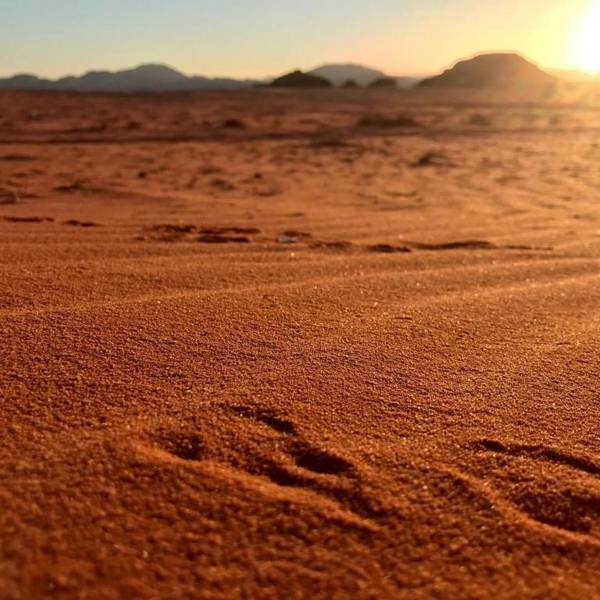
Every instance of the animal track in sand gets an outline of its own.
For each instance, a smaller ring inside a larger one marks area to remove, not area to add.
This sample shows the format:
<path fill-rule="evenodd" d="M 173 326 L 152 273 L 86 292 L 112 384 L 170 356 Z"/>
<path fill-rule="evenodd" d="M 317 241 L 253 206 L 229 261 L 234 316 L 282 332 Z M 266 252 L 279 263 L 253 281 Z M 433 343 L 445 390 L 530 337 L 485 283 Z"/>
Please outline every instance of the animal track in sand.
<path fill-rule="evenodd" d="M 303 469 L 319 474 L 330 475 L 337 475 L 354 476 L 355 474 L 353 467 L 348 461 L 342 458 L 304 443 L 300 443 L 292 446 L 292 455 L 294 456 L 296 464 Z"/>
<path fill-rule="evenodd" d="M 382 508 L 372 508 L 372 502 L 363 492 L 363 474 L 350 460 L 311 442 L 304 437 L 293 420 L 270 409 L 256 406 L 235 405 L 210 408 L 195 425 L 185 425 L 183 429 L 178 428 L 149 432 L 149 443 L 137 444 L 138 449 L 151 460 L 176 461 L 217 473 L 277 498 L 298 501 L 321 509 L 334 510 L 338 518 L 363 528 L 373 529 L 377 525 L 371 520 L 382 513 Z"/>
<path fill-rule="evenodd" d="M 277 446 L 282 449 L 285 456 L 284 465 L 279 466 L 285 470 L 296 468 L 319 475 L 355 477 L 357 473 L 352 464 L 347 460 L 319 447 L 314 446 L 300 435 L 294 422 L 269 410 L 263 408 L 237 405 L 220 410 L 215 414 L 226 417 L 220 420 L 225 428 L 225 438 L 232 438 L 231 450 L 237 454 L 246 444 L 250 446 L 256 441 L 250 431 L 256 427 L 266 426 L 269 430 L 257 435 L 267 438 L 267 442 L 276 442 Z M 225 448 L 212 444 L 210 432 L 206 430 L 203 437 L 202 432 L 173 432 L 159 437 L 159 444 L 164 451 L 184 460 L 224 460 L 219 456 Z M 250 424 L 250 428 L 240 423 L 238 427 L 232 427 L 231 419 L 226 418 L 228 413 L 235 420 L 242 419 Z M 251 471 L 262 470 L 261 464 L 265 462 L 263 457 L 258 461 L 254 461 Z M 253 459 L 253 452 L 250 447 L 241 452 L 243 458 Z"/>
<path fill-rule="evenodd" d="M 173 436 L 165 442 L 165 450 L 180 459 L 188 461 L 197 461 L 202 459 L 203 455 L 203 447 L 199 436 L 193 434 L 191 435 L 177 435 Z"/>
<path fill-rule="evenodd" d="M 278 432 L 292 435 L 296 435 L 296 427 L 292 421 L 281 417 L 270 411 L 258 408 L 253 408 L 246 406 L 233 406 L 230 410 L 242 417 L 255 419 L 257 421 L 267 425 Z"/>
<path fill-rule="evenodd" d="M 587 473 L 593 475 L 600 475 L 600 466 L 588 458 L 565 453 L 547 446 L 537 445 L 505 444 L 499 441 L 488 439 L 484 439 L 476 442 L 473 446 L 476 450 L 486 451 L 520 457 L 526 457 L 539 460 L 543 460 L 558 463 Z"/>
<path fill-rule="evenodd" d="M 526 513 L 533 519 L 541 523 L 570 532 L 585 534 L 598 538 L 600 533 L 597 529 L 600 519 L 600 495 L 570 489 L 541 493 L 537 490 L 525 489 L 514 493 L 513 501 Z"/>
<path fill-rule="evenodd" d="M 296 427 L 292 421 L 264 409 L 241 406 L 231 407 L 235 413 L 247 419 L 252 419 L 258 422 L 263 423 L 279 433 L 283 433 L 290 442 L 287 447 L 288 455 L 293 458 L 296 465 L 303 469 L 317 474 L 332 475 L 355 475 L 353 468 L 350 462 L 329 452 L 313 446 L 301 438 L 298 434 Z"/>
<path fill-rule="evenodd" d="M 532 480 L 508 490 L 491 485 L 488 477 L 480 477 L 446 466 L 439 470 L 454 483 L 455 487 L 470 498 L 470 502 L 480 504 L 483 509 L 496 512 L 508 521 L 535 528 L 544 527 L 578 542 L 585 542 L 600 546 L 600 532 L 597 527 L 600 521 L 600 497 L 596 494 L 563 488 L 548 491 L 547 482 Z"/>
<path fill-rule="evenodd" d="M 574 455 L 543 445 L 507 444 L 496 440 L 481 439 L 470 446 L 476 451 L 553 465 L 571 470 L 572 474 L 565 470 L 563 478 L 553 474 L 551 479 L 536 467 L 533 472 L 537 474 L 533 478 L 529 472 L 521 479 L 510 476 L 510 487 L 502 501 L 526 517 L 544 525 L 566 532 L 585 535 L 594 539 L 600 538 L 600 491 L 597 478 L 600 474 L 600 466 L 589 457 Z"/>

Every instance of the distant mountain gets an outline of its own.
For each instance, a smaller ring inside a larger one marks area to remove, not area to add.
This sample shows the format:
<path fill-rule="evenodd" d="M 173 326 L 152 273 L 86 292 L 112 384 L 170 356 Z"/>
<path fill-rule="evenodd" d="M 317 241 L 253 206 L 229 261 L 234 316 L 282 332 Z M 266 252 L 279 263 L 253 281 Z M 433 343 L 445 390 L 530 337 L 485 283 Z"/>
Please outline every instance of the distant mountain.
<path fill-rule="evenodd" d="M 361 65 L 350 63 L 342 63 L 340 64 L 327 64 L 316 68 L 308 72 L 308 74 L 318 76 L 329 80 L 334 86 L 341 87 L 347 87 L 348 82 L 353 82 L 359 86 L 364 87 L 368 87 L 376 81 L 388 78 L 392 78 L 396 80 L 398 87 L 405 88 L 411 87 L 420 81 L 421 78 L 415 77 L 392 77 L 379 70 Z"/>
<path fill-rule="evenodd" d="M 461 61 L 440 75 L 423 80 L 419 83 L 419 87 L 474 88 L 535 89 L 551 87 L 558 80 L 518 54 L 507 53 L 505 54 L 483 54 L 470 59 Z"/>
<path fill-rule="evenodd" d="M 147 64 L 134 68 L 115 72 L 105 71 L 90 71 L 81 76 L 70 76 L 55 80 L 51 80 L 39 78 L 34 75 L 22 74 L 5 79 L 0 79 L 0 89 L 49 90 L 92 92 L 134 92 L 157 91 L 187 91 L 213 89 L 237 89 L 251 86 L 260 82 L 252 80 L 240 80 L 221 78 L 214 79 L 198 76 L 188 76 L 168 66 L 157 64 Z"/>
<path fill-rule="evenodd" d="M 4 79 L 0 79 L 0 89 L 11 89 L 34 90 L 48 89 L 52 87 L 53 82 L 49 80 L 40 78 L 34 75 L 28 74 L 20 74 Z"/>
<path fill-rule="evenodd" d="M 350 80 L 361 86 L 366 86 L 376 80 L 386 75 L 381 71 L 356 64 L 346 63 L 348 64 L 329 64 L 318 67 L 308 72 L 308 74 L 313 75 L 327 79 L 335 86 L 341 86 L 346 82 Z"/>
<path fill-rule="evenodd" d="M 271 87 L 290 88 L 330 88 L 332 85 L 330 81 L 322 77 L 297 70 L 272 80 Z"/>
<path fill-rule="evenodd" d="M 56 86 L 61 89 L 70 89 L 104 91 L 127 91 L 171 89 L 188 85 L 189 78 L 178 71 L 167 66 L 156 64 L 149 64 L 130 69 L 116 72 L 102 71 L 91 71 L 80 77 L 66 77 L 57 81 Z"/>

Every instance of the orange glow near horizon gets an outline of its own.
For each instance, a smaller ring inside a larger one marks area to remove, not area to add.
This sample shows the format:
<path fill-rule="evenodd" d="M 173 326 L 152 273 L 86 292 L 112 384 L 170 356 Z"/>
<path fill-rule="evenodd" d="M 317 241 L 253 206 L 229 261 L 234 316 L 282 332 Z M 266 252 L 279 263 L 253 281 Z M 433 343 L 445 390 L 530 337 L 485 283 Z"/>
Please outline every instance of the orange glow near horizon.
<path fill-rule="evenodd" d="M 585 71 L 592 73 L 596 73 L 600 72 L 600 0 L 595 0 L 592 4 L 583 14 L 573 33 L 570 51 L 572 60 L 576 67 Z"/>

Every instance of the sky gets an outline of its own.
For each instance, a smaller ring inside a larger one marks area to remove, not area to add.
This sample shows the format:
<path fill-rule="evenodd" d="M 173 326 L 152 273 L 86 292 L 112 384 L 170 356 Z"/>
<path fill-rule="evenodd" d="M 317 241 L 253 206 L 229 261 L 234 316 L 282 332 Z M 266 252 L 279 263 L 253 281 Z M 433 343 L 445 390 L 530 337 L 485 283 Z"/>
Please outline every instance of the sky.
<path fill-rule="evenodd" d="M 0 77 L 25 72 L 50 77 L 77 74 L 93 68 L 115 70 L 149 62 L 166 63 L 189 74 L 259 78 L 278 75 L 294 68 L 308 69 L 328 62 L 356 62 L 375 67 L 394 75 L 435 73 L 463 58 L 485 51 L 518 51 L 544 67 L 600 69 L 600 12 L 600 0 L 138 0 L 0 0 Z"/>

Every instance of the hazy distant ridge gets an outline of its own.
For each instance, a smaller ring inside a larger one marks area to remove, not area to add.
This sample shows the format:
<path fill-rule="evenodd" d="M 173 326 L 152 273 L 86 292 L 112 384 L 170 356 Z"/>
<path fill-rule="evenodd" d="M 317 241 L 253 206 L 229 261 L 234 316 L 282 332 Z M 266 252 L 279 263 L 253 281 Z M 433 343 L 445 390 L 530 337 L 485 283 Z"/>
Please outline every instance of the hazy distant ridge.
<path fill-rule="evenodd" d="M 109 71 L 90 71 L 80 76 L 69 76 L 55 80 L 45 79 L 29 74 L 20 74 L 0 80 L 0 89 L 49 90 L 103 92 L 189 91 L 198 90 L 226 90 L 241 89 L 267 83 L 272 80 L 243 80 L 232 78 L 209 78 L 201 76 L 188 76 L 169 66 L 158 64 L 145 64 L 135 68 L 113 72 Z M 328 64 L 309 71 L 306 75 L 327 80 L 334 86 L 341 86 L 350 79 L 360 86 L 369 86 L 372 82 L 387 76 L 381 71 L 355 64 Z M 419 78 L 407 77 L 395 78 L 400 87 L 409 87 L 418 82 Z"/>
<path fill-rule="evenodd" d="M 271 83 L 277 87 L 324 87 L 323 82 L 340 88 L 350 82 L 362 87 L 367 87 L 380 80 L 388 78 L 394 80 L 399 88 L 408 88 L 417 85 L 421 87 L 458 88 L 526 88 L 551 86 L 560 80 L 575 82 L 599 82 L 598 77 L 586 75 L 582 73 L 553 70 L 546 72 L 517 53 L 489 53 L 462 60 L 439 75 L 427 78 L 409 77 L 391 77 L 380 70 L 353 63 L 328 64 L 317 67 L 307 72 L 295 71 L 274 79 L 257 80 L 228 78 L 210 78 L 202 76 L 188 76 L 173 68 L 162 64 L 145 64 L 135 68 L 118 71 L 90 71 L 80 76 L 69 76 L 55 80 L 45 79 L 29 74 L 20 74 L 0 80 L 0 89 L 47 90 L 94 92 L 147 92 L 242 89 Z"/>
<path fill-rule="evenodd" d="M 168 66 L 157 64 L 147 64 L 134 68 L 115 72 L 105 71 L 90 71 L 81 76 L 70 76 L 55 80 L 42 79 L 34 75 L 16 75 L 12 77 L 0 80 L 0 88 L 7 89 L 52 90 L 77 91 L 133 92 L 152 91 L 184 91 L 214 89 L 238 89 L 254 85 L 260 82 L 253 80 L 241 80 L 225 78 L 208 78 L 200 76 L 188 76 Z"/>
<path fill-rule="evenodd" d="M 357 85 L 365 87 L 370 85 L 376 81 L 388 77 L 395 79 L 399 87 L 410 87 L 419 82 L 421 78 L 415 77 L 400 77 L 390 76 L 380 70 L 351 63 L 342 63 L 338 64 L 329 64 L 318 67 L 308 72 L 308 74 L 321 77 L 328 80 L 335 86 L 341 86 L 350 81 L 354 81 Z"/>

